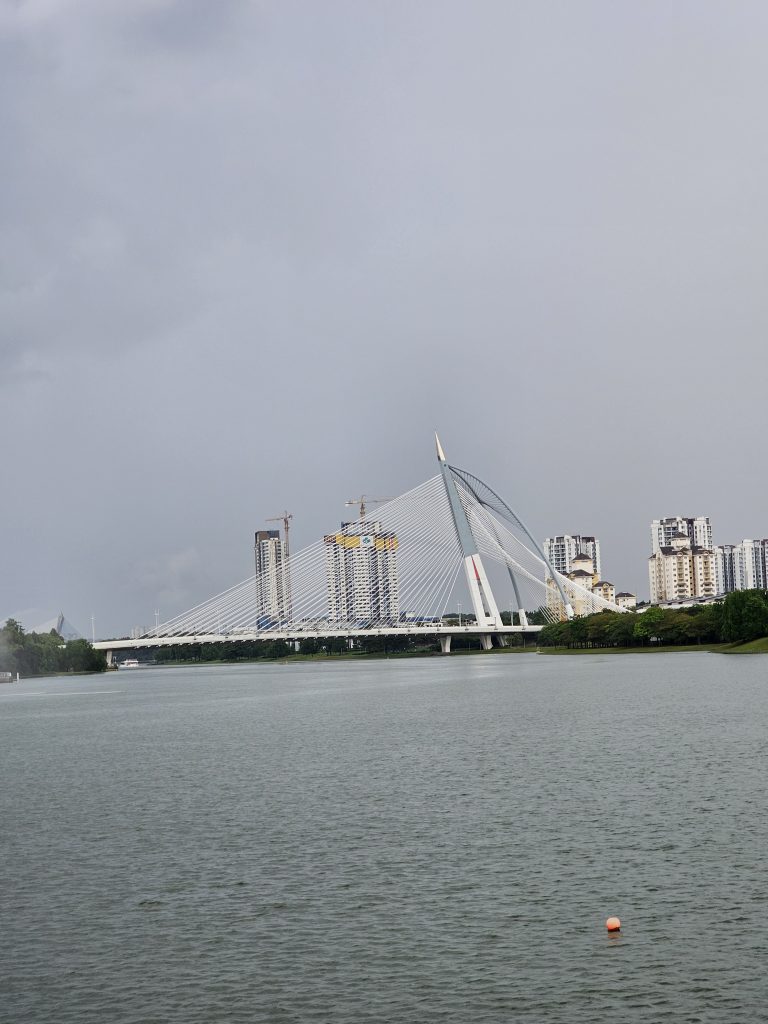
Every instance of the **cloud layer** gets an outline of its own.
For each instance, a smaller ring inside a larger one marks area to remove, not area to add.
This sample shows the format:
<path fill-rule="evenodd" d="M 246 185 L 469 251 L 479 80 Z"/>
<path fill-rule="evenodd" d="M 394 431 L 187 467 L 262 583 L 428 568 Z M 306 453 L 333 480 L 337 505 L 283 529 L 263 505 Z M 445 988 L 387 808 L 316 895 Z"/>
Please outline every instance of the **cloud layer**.
<path fill-rule="evenodd" d="M 0 2 L 0 393 L 6 421 L 0 574 L 0 614 L 38 607 L 40 620 L 62 608 L 82 631 L 93 612 L 104 635 L 180 611 L 250 572 L 252 531 L 285 506 L 294 511 L 296 543 L 309 542 L 342 518 L 344 499 L 364 491 L 397 494 L 433 473 L 431 432 L 437 425 L 452 460 L 474 468 L 520 509 L 539 535 L 586 531 L 602 538 L 604 570 L 620 589 L 647 592 L 648 524 L 655 515 L 710 514 L 720 543 L 766 532 L 768 509 L 754 453 L 765 416 L 766 139 L 760 127 L 768 74 L 762 54 L 768 11 L 763 4 L 651 3 L 633 7 L 606 3 L 347 3 L 343 2 Z"/>

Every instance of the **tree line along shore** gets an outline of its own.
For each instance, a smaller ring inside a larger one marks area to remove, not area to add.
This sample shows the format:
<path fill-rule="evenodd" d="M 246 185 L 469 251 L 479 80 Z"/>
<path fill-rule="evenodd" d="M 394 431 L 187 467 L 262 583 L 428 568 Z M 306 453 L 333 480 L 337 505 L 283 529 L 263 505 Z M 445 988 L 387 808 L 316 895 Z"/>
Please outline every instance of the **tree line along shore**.
<path fill-rule="evenodd" d="M 540 648 L 587 649 L 681 647 L 704 645 L 742 645 L 768 638 L 768 590 L 745 590 L 730 593 L 721 602 L 676 609 L 651 606 L 641 613 L 621 613 L 605 612 L 548 625 L 538 634 L 537 643 Z"/>
<path fill-rule="evenodd" d="M 47 633 L 26 633 L 21 625 L 14 619 L 8 619 L 0 629 L 0 671 L 23 677 L 60 674 L 70 672 L 76 673 L 105 671 L 107 666 L 104 652 L 96 651 L 88 641 L 82 638 L 66 641 L 54 631 Z"/>

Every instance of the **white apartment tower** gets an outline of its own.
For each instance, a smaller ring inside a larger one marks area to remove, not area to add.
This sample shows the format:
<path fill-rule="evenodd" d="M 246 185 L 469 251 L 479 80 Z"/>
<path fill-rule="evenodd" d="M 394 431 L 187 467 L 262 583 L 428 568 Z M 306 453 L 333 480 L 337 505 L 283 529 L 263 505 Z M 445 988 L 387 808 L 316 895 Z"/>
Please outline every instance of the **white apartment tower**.
<path fill-rule="evenodd" d="M 768 588 L 768 539 L 755 540 L 751 539 L 744 539 L 739 545 L 734 546 L 734 589 L 740 590 Z"/>
<path fill-rule="evenodd" d="M 737 590 L 756 589 L 768 589 L 768 539 L 745 539 L 737 545 L 731 544 L 718 545 L 715 549 L 718 594 L 726 594 Z"/>
<path fill-rule="evenodd" d="M 684 517 L 674 516 L 653 520 L 651 525 L 652 555 L 656 554 L 663 548 L 671 546 L 671 541 L 674 536 L 681 534 L 689 538 L 691 546 L 712 549 L 712 530 L 709 517 Z"/>
<path fill-rule="evenodd" d="M 717 593 L 716 560 L 712 549 L 692 545 L 688 535 L 680 532 L 669 537 L 669 543 L 664 545 L 649 558 L 649 575 L 651 604 L 682 600 L 693 597 L 712 597 Z"/>
<path fill-rule="evenodd" d="M 586 555 L 591 559 L 595 574 L 601 578 L 601 568 L 600 543 L 594 536 L 578 535 L 563 535 L 544 539 L 543 548 L 553 568 L 564 575 L 568 575 L 574 568 L 574 562 L 578 555 Z"/>
<path fill-rule="evenodd" d="M 732 544 L 717 545 L 714 549 L 716 568 L 717 594 L 723 594 L 732 593 L 736 588 L 736 561 L 735 554 L 737 546 Z"/>
<path fill-rule="evenodd" d="M 333 621 L 342 622 L 361 627 L 373 624 L 395 624 L 399 619 L 399 586 L 397 570 L 397 535 L 383 530 L 380 522 L 369 520 L 359 520 L 341 524 L 341 532 L 324 536 L 329 618 Z"/>
<path fill-rule="evenodd" d="M 289 621 L 291 616 L 290 574 L 288 561 L 285 557 L 285 547 L 278 531 L 274 530 L 256 531 L 254 544 L 255 564 L 255 601 L 260 623 L 266 627 Z"/>

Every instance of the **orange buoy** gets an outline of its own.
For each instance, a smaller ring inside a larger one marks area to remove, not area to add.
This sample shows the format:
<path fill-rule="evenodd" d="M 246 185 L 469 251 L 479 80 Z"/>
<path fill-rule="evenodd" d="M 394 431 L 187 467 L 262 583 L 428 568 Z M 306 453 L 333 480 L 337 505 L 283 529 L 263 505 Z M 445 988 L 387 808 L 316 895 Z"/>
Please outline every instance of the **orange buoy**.
<path fill-rule="evenodd" d="M 614 916 L 615 917 L 609 917 L 606 921 L 606 927 L 609 932 L 616 932 L 620 931 L 621 927 L 621 923 L 619 918 Z"/>

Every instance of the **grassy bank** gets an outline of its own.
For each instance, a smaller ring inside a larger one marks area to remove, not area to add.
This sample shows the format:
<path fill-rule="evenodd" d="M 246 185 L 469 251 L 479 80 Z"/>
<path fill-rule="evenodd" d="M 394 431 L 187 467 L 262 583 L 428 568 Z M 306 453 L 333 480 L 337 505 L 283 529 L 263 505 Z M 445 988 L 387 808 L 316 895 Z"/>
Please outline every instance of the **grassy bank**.
<path fill-rule="evenodd" d="M 642 647 L 609 647 L 577 648 L 555 647 L 539 648 L 539 653 L 543 655 L 585 655 L 616 654 L 644 654 L 694 652 L 704 653 L 709 652 L 722 652 L 730 649 L 729 645 L 717 644 L 698 644 L 696 645 L 650 645 Z"/>
<path fill-rule="evenodd" d="M 750 641 L 743 643 L 724 646 L 720 648 L 721 653 L 732 654 L 768 654 L 768 637 L 763 637 L 756 640 Z"/>

